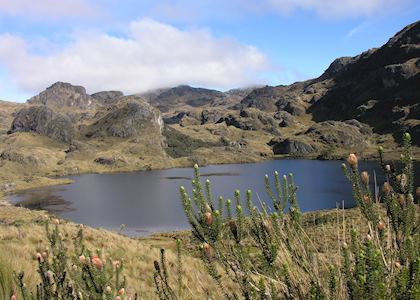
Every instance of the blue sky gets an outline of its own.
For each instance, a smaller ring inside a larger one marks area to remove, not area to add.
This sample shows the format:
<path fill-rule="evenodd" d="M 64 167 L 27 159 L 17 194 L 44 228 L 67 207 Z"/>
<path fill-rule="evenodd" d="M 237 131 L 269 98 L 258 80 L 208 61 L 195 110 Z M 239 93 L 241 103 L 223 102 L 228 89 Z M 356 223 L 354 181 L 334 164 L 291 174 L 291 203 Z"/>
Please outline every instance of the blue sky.
<path fill-rule="evenodd" d="M 381 46 L 394 34 L 405 26 L 418 20 L 420 15 L 420 3 L 414 0 L 227 0 L 175 0 L 171 1 L 153 0 L 138 1 L 92 0 L 0 0 L 0 99 L 22 101 L 44 89 L 56 81 L 65 81 L 85 86 L 90 93 L 108 89 L 121 90 L 127 94 L 146 91 L 151 89 L 186 84 L 224 90 L 231 88 L 260 84 L 285 84 L 319 76 L 335 58 L 348 55 L 352 56 L 373 47 Z"/>

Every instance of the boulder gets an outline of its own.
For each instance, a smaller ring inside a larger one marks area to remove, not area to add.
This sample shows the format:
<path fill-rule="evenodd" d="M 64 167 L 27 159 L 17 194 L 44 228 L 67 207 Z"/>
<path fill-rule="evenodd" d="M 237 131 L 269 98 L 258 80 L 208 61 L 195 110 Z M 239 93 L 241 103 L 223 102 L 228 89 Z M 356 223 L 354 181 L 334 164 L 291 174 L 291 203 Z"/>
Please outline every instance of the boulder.
<path fill-rule="evenodd" d="M 296 125 L 297 123 L 294 116 L 293 116 L 289 113 L 285 111 L 278 111 L 273 117 L 279 121 L 279 126 L 282 127 L 288 127 Z"/>
<path fill-rule="evenodd" d="M 205 124 L 209 123 L 214 124 L 218 122 L 223 116 L 223 111 L 219 110 L 210 110 L 206 109 L 201 112 L 201 124 Z"/>
<path fill-rule="evenodd" d="M 274 155 L 275 154 L 283 154 L 302 155 L 307 155 L 317 151 L 316 150 L 314 146 L 310 144 L 300 140 L 292 139 L 279 140 L 278 138 L 274 138 L 267 144 L 272 147 Z"/>
<path fill-rule="evenodd" d="M 261 128 L 261 124 L 257 121 L 259 120 L 248 118 L 243 118 L 230 114 L 220 119 L 217 123 L 220 123 L 225 122 L 227 126 L 233 126 L 240 129 L 245 130 L 249 130 L 253 131 L 262 129 Z"/>
<path fill-rule="evenodd" d="M 371 130 L 366 124 L 363 124 L 355 120 L 349 120 L 344 122 L 338 121 L 328 121 L 322 122 L 315 124 L 308 129 L 304 134 L 311 137 L 313 139 L 329 146 L 351 148 L 358 148 L 366 146 Z"/>
<path fill-rule="evenodd" d="M 168 125 L 179 124 L 181 123 L 184 117 L 188 116 L 188 112 L 180 112 L 176 114 L 175 115 L 163 117 L 163 122 Z"/>

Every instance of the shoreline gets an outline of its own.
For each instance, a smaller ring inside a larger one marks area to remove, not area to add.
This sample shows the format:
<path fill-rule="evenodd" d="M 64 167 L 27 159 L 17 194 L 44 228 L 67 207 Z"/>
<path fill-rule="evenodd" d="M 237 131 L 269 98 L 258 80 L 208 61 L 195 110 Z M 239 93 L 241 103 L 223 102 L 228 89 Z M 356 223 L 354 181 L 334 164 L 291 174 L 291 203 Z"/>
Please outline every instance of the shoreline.
<path fill-rule="evenodd" d="M 7 198 L 10 195 L 14 195 L 28 190 L 51 186 L 56 186 L 70 184 L 74 182 L 67 176 L 76 176 L 90 174 L 127 174 L 141 172 L 145 172 L 183 168 L 193 168 L 193 163 L 182 161 L 175 161 L 172 166 L 161 168 L 158 167 L 149 169 L 145 168 L 135 170 L 128 168 L 125 171 L 124 168 L 116 170 L 111 170 L 87 172 L 71 173 L 61 176 L 41 176 L 37 177 L 36 183 L 25 185 L 22 187 L 17 187 L 14 189 L 7 192 L 0 192 L 0 207 L 4 205 L 12 205 Z M 323 159 L 319 158 L 319 155 L 303 156 L 299 157 L 290 155 L 274 155 L 270 157 L 262 157 L 258 160 L 241 160 L 237 162 L 231 161 L 212 162 L 199 167 L 205 167 L 213 165 L 245 164 L 260 163 L 268 161 L 281 160 L 306 160 L 329 161 L 341 161 L 345 160 L 345 155 Z M 387 160 L 392 161 L 399 160 L 398 151 L 385 151 L 384 154 Z M 370 161 L 377 160 L 376 152 L 374 153 L 359 154 L 359 159 Z M 413 162 L 420 162 L 420 157 L 414 155 Z"/>

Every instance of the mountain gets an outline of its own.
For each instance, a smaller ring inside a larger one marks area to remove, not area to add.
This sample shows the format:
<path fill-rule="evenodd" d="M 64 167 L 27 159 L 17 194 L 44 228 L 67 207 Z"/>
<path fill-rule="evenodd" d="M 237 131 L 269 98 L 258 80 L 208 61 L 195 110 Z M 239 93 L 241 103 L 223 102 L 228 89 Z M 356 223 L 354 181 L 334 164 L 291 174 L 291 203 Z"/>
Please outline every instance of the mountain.
<path fill-rule="evenodd" d="M 382 134 L 392 133 L 398 141 L 404 130 L 410 132 L 416 145 L 420 145 L 420 21 L 409 25 L 399 32 L 380 48 L 372 49 L 354 57 L 344 57 L 336 59 L 320 77 L 286 86 L 266 87 L 255 90 L 241 101 L 240 108 L 253 107 L 267 112 L 286 111 L 294 115 L 311 114 L 314 121 L 318 122 L 332 120 L 340 121 L 354 119 L 367 124 L 373 128 L 374 132 Z"/>
<path fill-rule="evenodd" d="M 94 98 L 87 94 L 85 88 L 81 86 L 74 86 L 69 83 L 61 82 L 57 82 L 49 87 L 44 91 L 28 100 L 29 104 L 39 105 L 43 105 L 51 107 L 61 108 L 65 107 L 74 108 L 86 109 L 91 107 L 95 105 Z"/>
<path fill-rule="evenodd" d="M 228 107 L 239 103 L 253 88 L 236 89 L 225 92 L 209 89 L 193 87 L 186 85 L 182 85 L 176 87 L 164 89 L 160 89 L 142 94 L 138 95 L 144 98 L 153 106 L 159 109 L 163 113 L 168 113 L 183 110 L 191 110 L 196 108 L 209 107 Z"/>
<path fill-rule="evenodd" d="M 254 162 L 271 158 L 275 155 L 327 159 L 340 159 L 353 152 L 364 158 L 375 156 L 378 143 L 391 150 L 390 155 L 395 153 L 402 132 L 407 130 L 412 134 L 414 146 L 413 157 L 420 159 L 420 74 L 420 21 L 404 28 L 380 48 L 371 49 L 357 56 L 338 58 L 317 78 L 289 85 L 267 86 L 231 90 L 226 92 L 184 85 L 125 96 L 121 91 L 102 91 L 89 95 L 84 87 L 62 82 L 55 83 L 23 104 L 0 101 L 0 193 L 3 186 L 29 187 L 50 181 L 52 176 L 92 172 L 131 171 L 205 164 Z"/>
<path fill-rule="evenodd" d="M 354 118 L 371 126 L 379 133 L 394 133 L 395 137 L 399 138 L 404 130 L 408 130 L 413 135 L 413 139 L 420 145 L 420 21 L 406 27 L 392 38 L 382 47 L 365 52 L 358 56 L 346 59 L 338 69 L 333 70 L 333 63 L 327 71 L 321 76 L 319 80 L 333 80 L 334 84 L 325 93 L 322 97 L 312 105 L 309 111 L 313 116 L 315 121 L 350 119 Z"/>

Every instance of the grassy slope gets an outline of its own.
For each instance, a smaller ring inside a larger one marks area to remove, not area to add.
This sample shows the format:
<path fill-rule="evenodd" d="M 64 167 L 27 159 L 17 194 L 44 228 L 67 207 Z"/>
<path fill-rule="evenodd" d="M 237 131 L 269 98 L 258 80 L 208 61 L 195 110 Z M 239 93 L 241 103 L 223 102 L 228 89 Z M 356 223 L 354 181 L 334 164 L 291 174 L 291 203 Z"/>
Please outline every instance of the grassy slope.
<path fill-rule="evenodd" d="M 155 299 L 152 277 L 153 271 L 153 261 L 159 258 L 159 248 L 166 248 L 169 268 L 175 268 L 175 239 L 179 238 L 183 241 L 184 253 L 184 273 L 185 299 L 221 298 L 214 282 L 207 274 L 200 260 L 195 256 L 197 252 L 195 247 L 191 244 L 189 232 L 181 232 L 161 234 L 139 239 L 131 239 L 115 233 L 99 229 L 86 228 L 85 235 L 88 248 L 93 249 L 103 249 L 108 257 L 123 259 L 125 266 L 125 273 L 130 292 L 139 291 L 144 299 Z M 0 206 L 0 274 L 10 274 L 11 270 L 24 270 L 26 274 L 28 287 L 33 288 L 37 281 L 35 254 L 47 246 L 43 223 L 49 217 L 45 212 L 33 211 L 27 209 L 8 206 Z M 337 216 L 341 223 L 343 212 L 331 211 L 322 211 L 304 214 L 304 224 L 308 233 L 315 242 L 315 246 L 326 260 L 337 260 L 337 235 L 341 234 L 337 229 Z M 362 220 L 357 208 L 344 211 L 347 228 L 360 224 Z M 77 225 L 70 222 L 63 221 L 60 227 L 71 248 L 71 237 L 77 232 Z M 171 272 L 173 284 L 176 280 L 175 269 Z M 10 282 L 10 278 L 4 277 L 3 281 Z"/>

